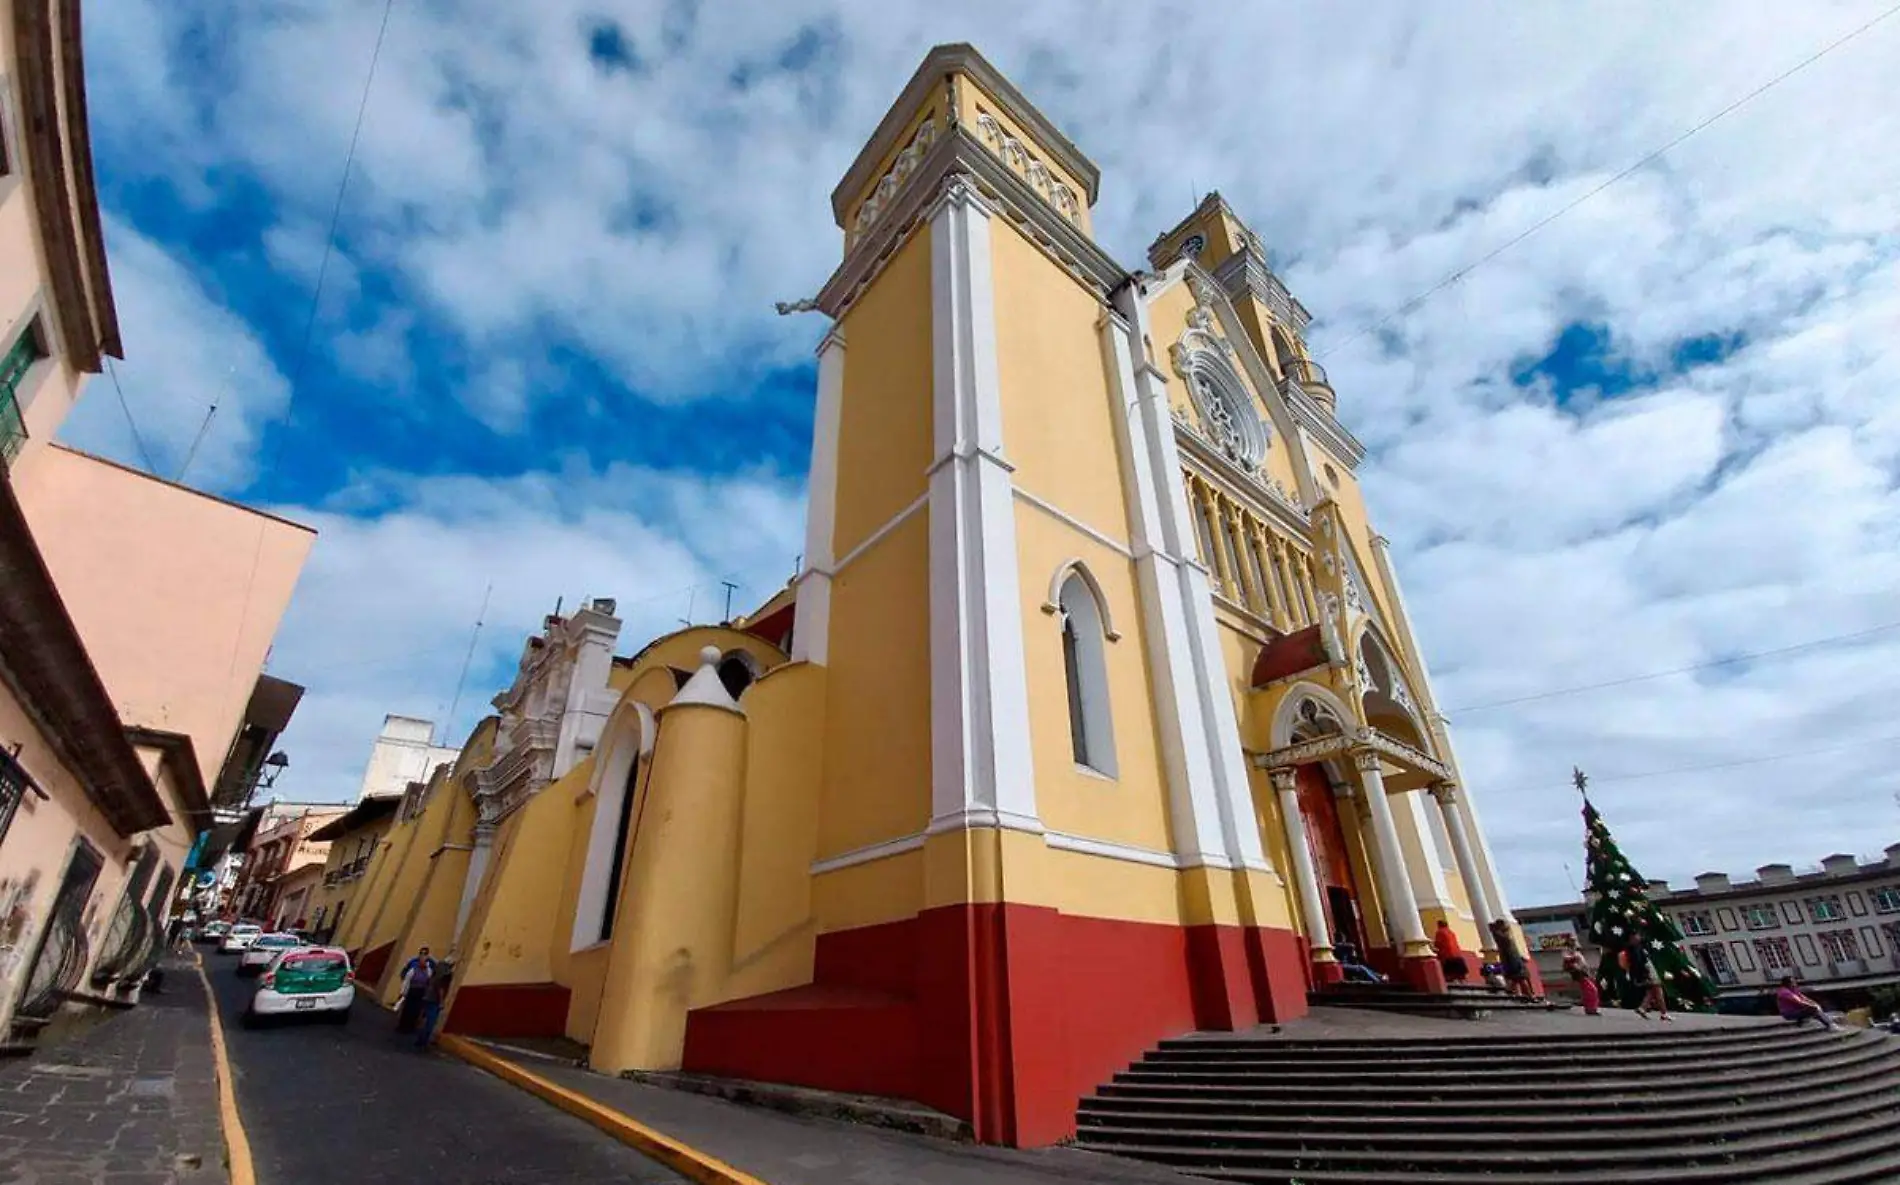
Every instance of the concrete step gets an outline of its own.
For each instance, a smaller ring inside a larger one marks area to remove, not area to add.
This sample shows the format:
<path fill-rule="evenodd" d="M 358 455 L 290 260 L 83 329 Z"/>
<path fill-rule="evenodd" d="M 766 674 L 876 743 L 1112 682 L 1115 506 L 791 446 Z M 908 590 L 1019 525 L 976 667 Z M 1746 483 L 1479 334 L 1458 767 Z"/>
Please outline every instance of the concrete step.
<path fill-rule="evenodd" d="M 1527 1067 L 1492 1064 L 1477 1068 L 1457 1063 L 1415 1062 L 1375 1069 L 1360 1064 L 1336 1065 L 1315 1058 L 1264 1067 L 1218 1061 L 1144 1060 L 1113 1078 L 1117 1082 L 1168 1081 L 1217 1085 L 1263 1080 L 1282 1085 L 1326 1085 L 1358 1083 L 1371 1078 L 1388 1087 L 1417 1089 L 1444 1084 L 1456 1086 L 1479 1082 L 1491 1085 L 1513 1083 L 1568 1092 L 1578 1080 L 1629 1082 L 1673 1082 L 1686 1076 L 1700 1078 L 1729 1074 L 1759 1076 L 1763 1061 L 1758 1053 L 1699 1059 L 1680 1057 L 1637 1060 L 1579 1058 L 1557 1069 L 1547 1064 Z M 1798 1073 L 1827 1068 L 1867 1047 L 1857 1042 L 1828 1042 L 1775 1052 L 1774 1065 L 1778 1073 Z"/>
<path fill-rule="evenodd" d="M 1559 1119 L 1583 1097 L 1593 1108 L 1618 1110 L 1656 1106 L 1747 1101 L 1791 1095 L 1868 1076 L 1900 1075 L 1900 1059 L 1893 1048 L 1877 1045 L 1846 1054 L 1822 1076 L 1760 1074 L 1684 1077 L 1682 1084 L 1630 1092 L 1618 1081 L 1588 1084 L 1570 1080 L 1564 1093 L 1546 1097 L 1525 1097 L 1520 1088 L 1474 1084 L 1422 1097 L 1394 1098 L 1390 1090 L 1376 1082 L 1323 1086 L 1293 1085 L 1267 1079 L 1217 1085 L 1146 1081 L 1134 1083 L 1110 1082 L 1097 1089 L 1099 1098 L 1196 1100 L 1209 1103 L 1250 1102 L 1309 1112 L 1320 1107 L 1331 1113 L 1357 1106 L 1373 1106 L 1382 1114 L 1398 1114 L 1415 1108 L 1443 1111 L 1463 1105 L 1480 1106 L 1499 1112 L 1543 1112 Z"/>
<path fill-rule="evenodd" d="M 1430 1039 L 1397 1040 L 1386 1038 L 1299 1039 L 1276 1035 L 1222 1034 L 1188 1036 L 1161 1041 L 1159 1048 L 1303 1049 L 1309 1051 L 1412 1050 L 1459 1054 L 1484 1051 L 1569 1048 L 1600 1048 L 1607 1045 L 1630 1045 L 1648 1048 L 1681 1047 L 1703 1048 L 1731 1042 L 1759 1040 L 1767 1033 L 1790 1033 L 1791 1027 L 1786 1021 L 1774 1020 L 1701 1028 L 1656 1025 L 1637 1032 L 1625 1034 L 1582 1033 L 1436 1036 Z"/>
<path fill-rule="evenodd" d="M 1884 1105 L 1900 1088 L 1892 1072 L 1881 1070 L 1800 1095 L 1798 1101 L 1780 1097 L 1744 1103 L 1727 1100 L 1715 1105 L 1607 1110 L 1587 1104 L 1562 1111 L 1563 1124 L 1578 1127 L 1612 1123 L 1629 1130 L 1715 1124 L 1760 1116 L 1773 1117 L 1797 1110 L 1838 1108 L 1844 1111 Z M 1370 1122 L 1364 1113 L 1330 1114 L 1295 1113 L 1278 1106 L 1249 1106 L 1243 1103 L 1212 1105 L 1199 1098 L 1187 1096 L 1167 1100 L 1085 1098 L 1078 1113 L 1079 1127 L 1152 1125 L 1167 1129 L 1193 1125 L 1236 1130 L 1279 1131 L 1294 1123 L 1299 1130 L 1319 1133 L 1361 1130 Z M 1537 1133 L 1552 1129 L 1553 1115 L 1534 1112 L 1504 1112 L 1493 1109 L 1462 1113 L 1432 1104 L 1393 1112 L 1392 1108 L 1380 1108 L 1375 1122 L 1381 1130 L 1459 1131 L 1471 1130 L 1489 1133 Z"/>
<path fill-rule="evenodd" d="M 1168 1040 L 1145 1056 L 1158 1061 L 1181 1059 L 1214 1060 L 1263 1065 L 1318 1059 L 1337 1064 L 1357 1064 L 1380 1067 L 1397 1063 L 1424 1062 L 1480 1066 L 1505 1061 L 1569 1062 L 1579 1059 L 1709 1057 L 1748 1053 L 1767 1053 L 1847 1040 L 1895 1040 L 1875 1030 L 1793 1029 L 1785 1025 L 1743 1030 L 1745 1037 L 1715 1041 L 1700 1038 L 1686 1045 L 1663 1037 L 1606 1037 L 1586 1042 L 1557 1041 L 1501 1045 L 1461 1045 L 1454 1040 L 1443 1044 L 1424 1042 L 1353 1043 L 1297 1042 L 1278 1040 L 1231 1042 L 1212 1040 Z"/>
<path fill-rule="evenodd" d="M 1105 1117 L 1093 1114 L 1078 1128 L 1078 1144 L 1105 1151 L 1129 1145 L 1183 1146 L 1205 1150 L 1248 1149 L 1350 1155 L 1360 1151 L 1412 1152 L 1433 1157 L 1495 1147 L 1500 1128 L 1480 1122 L 1394 1125 L 1379 1115 L 1325 1123 L 1280 1120 L 1228 1122 L 1218 1115 Z M 1737 1144 L 1781 1133 L 1819 1132 L 1833 1124 L 1900 1110 L 1900 1084 L 1850 1100 L 1832 1100 L 1742 1114 L 1715 1112 L 1702 1119 L 1680 1119 L 1669 1125 L 1629 1125 L 1623 1117 L 1613 1117 L 1617 1148 L 1670 1148 Z M 1575 1119 L 1562 1127 L 1549 1124 L 1509 1133 L 1509 1148 L 1532 1157 L 1544 1151 L 1563 1154 L 1594 1147 L 1589 1124 Z"/>
<path fill-rule="evenodd" d="M 1690 1181 L 1731 1182 L 1779 1181 L 1792 1171 L 1811 1172 L 1836 1165 L 1852 1168 L 1857 1160 L 1893 1151 L 1893 1129 L 1900 1110 L 1889 1110 L 1792 1133 L 1780 1133 L 1711 1146 L 1689 1141 L 1668 1148 L 1623 1148 L 1614 1129 L 1577 1130 L 1578 1147 L 1568 1152 L 1495 1147 L 1495 1141 L 1473 1140 L 1486 1149 L 1425 1154 L 1410 1151 L 1337 1153 L 1320 1150 L 1282 1152 L 1210 1148 L 1180 1148 L 1156 1144 L 1124 1146 L 1116 1151 L 1217 1179 L 1256 1182 L 1311 1179 L 1311 1171 L 1354 1172 L 1353 1180 L 1395 1179 L 1430 1180 L 1426 1173 L 1492 1182 L 1615 1181 L 1620 1185 Z M 1373 1177 L 1378 1173 L 1408 1174 L 1391 1178 Z"/>

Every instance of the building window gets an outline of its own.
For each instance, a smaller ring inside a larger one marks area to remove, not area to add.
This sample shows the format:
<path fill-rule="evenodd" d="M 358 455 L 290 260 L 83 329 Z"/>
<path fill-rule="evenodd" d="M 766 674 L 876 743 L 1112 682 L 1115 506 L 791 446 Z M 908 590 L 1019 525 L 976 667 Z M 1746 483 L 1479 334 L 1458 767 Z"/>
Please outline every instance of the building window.
<path fill-rule="evenodd" d="M 1840 897 L 1836 895 L 1827 895 L 1808 898 L 1805 903 L 1811 919 L 1816 922 L 1824 922 L 1840 920 L 1846 916 Z"/>
<path fill-rule="evenodd" d="M 1900 922 L 1881 923 L 1880 931 L 1885 939 L 1888 950 L 1893 953 L 1896 960 L 1900 960 Z"/>
<path fill-rule="evenodd" d="M 1781 923 L 1776 908 L 1771 905 L 1755 905 L 1743 907 L 1744 920 L 1748 929 L 1759 930 L 1778 929 Z"/>
<path fill-rule="evenodd" d="M 1715 930 L 1710 914 L 1705 911 L 1684 913 L 1678 916 L 1684 934 L 1697 936 L 1714 934 Z"/>
<path fill-rule="evenodd" d="M 1792 950 L 1786 938 L 1757 938 L 1753 944 L 1758 958 L 1763 970 L 1768 973 L 1789 972 L 1793 971 L 1795 964 Z"/>
<path fill-rule="evenodd" d="M 16 459 L 27 437 L 23 419 L 23 380 L 34 364 L 48 355 L 37 317 L 0 357 L 0 470 Z"/>
<path fill-rule="evenodd" d="M 1058 602 L 1062 623 L 1062 653 L 1068 702 L 1072 752 L 1075 763 L 1111 777 L 1116 773 L 1105 658 L 1106 630 L 1091 582 L 1078 571 L 1071 574 L 1061 587 Z"/>
<path fill-rule="evenodd" d="M 1852 931 L 1843 929 L 1834 931 L 1823 931 L 1817 935 L 1827 961 L 1836 965 L 1861 960 L 1857 937 Z"/>
<path fill-rule="evenodd" d="M 1883 914 L 1900 912 L 1900 887 L 1884 886 L 1872 890 L 1871 894 L 1875 911 Z"/>
<path fill-rule="evenodd" d="M 1738 978 L 1729 961 L 1725 950 L 1720 943 L 1692 945 L 1691 949 L 1702 969 L 1709 978 L 1720 985 L 1731 985 L 1738 982 Z"/>

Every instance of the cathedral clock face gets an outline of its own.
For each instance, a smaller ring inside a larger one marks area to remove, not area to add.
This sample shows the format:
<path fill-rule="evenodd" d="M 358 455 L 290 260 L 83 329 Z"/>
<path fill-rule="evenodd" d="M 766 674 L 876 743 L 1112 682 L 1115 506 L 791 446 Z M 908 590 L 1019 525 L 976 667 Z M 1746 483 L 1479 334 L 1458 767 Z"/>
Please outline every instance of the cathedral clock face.
<path fill-rule="evenodd" d="M 1197 233 L 1188 237 L 1182 244 L 1182 255 L 1198 259 L 1205 249 L 1206 243 L 1205 237 Z"/>

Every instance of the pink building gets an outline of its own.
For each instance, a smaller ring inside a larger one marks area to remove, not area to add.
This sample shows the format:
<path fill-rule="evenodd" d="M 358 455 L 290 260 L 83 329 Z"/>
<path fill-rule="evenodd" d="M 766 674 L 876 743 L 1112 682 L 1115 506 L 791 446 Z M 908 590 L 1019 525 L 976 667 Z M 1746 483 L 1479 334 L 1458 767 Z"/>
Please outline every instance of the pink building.
<path fill-rule="evenodd" d="M 122 356 L 85 126 L 78 4 L 53 0 L 12 0 L 0 25 L 0 1044 L 33 1043 L 78 1008 L 131 1002 L 158 953 L 176 885 L 195 842 L 213 824 L 211 789 L 248 788 L 301 690 L 261 673 L 270 645 L 315 536 L 312 530 L 52 443 L 54 434 L 106 357 Z"/>

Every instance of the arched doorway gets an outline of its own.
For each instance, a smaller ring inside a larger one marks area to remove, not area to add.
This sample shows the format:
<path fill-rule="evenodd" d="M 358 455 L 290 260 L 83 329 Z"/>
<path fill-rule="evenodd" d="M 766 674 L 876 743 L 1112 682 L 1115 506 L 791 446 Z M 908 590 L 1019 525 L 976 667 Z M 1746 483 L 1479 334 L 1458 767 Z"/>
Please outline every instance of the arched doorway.
<path fill-rule="evenodd" d="M 1322 760 L 1295 766 L 1295 790 L 1301 817 L 1300 821 L 1312 862 L 1325 927 L 1334 947 L 1349 942 L 1363 963 L 1369 950 L 1367 928 L 1359 886 L 1354 872 L 1346 822 L 1342 818 L 1335 786 L 1340 781 Z M 1287 743 L 1294 744 L 1342 734 L 1346 729 L 1337 709 L 1311 694 L 1294 706 Z"/>

